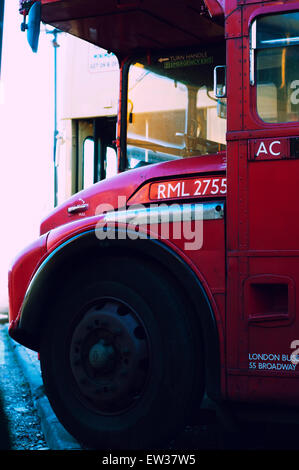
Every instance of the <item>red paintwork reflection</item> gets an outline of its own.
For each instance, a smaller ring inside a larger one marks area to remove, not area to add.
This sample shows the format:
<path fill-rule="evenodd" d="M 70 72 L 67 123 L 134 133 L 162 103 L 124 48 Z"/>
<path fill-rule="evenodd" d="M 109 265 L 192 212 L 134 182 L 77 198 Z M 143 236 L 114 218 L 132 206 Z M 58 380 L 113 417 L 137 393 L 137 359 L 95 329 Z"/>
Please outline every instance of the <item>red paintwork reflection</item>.
<path fill-rule="evenodd" d="M 44 235 L 25 248 L 15 259 L 8 275 L 9 281 L 9 316 L 10 328 L 12 328 L 17 317 L 31 279 L 37 268 L 39 266 L 46 255 L 47 251 L 46 245 L 47 241 L 47 235 Z"/>

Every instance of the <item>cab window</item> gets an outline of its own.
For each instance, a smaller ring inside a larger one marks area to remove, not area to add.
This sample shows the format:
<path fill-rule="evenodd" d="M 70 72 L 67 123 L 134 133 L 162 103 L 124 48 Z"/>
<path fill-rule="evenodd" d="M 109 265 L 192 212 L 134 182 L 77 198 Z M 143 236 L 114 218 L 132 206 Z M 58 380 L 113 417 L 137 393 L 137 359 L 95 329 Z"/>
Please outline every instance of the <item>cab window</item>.
<path fill-rule="evenodd" d="M 141 57 L 129 67 L 129 72 L 127 130 L 127 167 L 132 168 L 162 161 L 214 153 L 225 149 L 226 139 L 226 99 L 216 99 L 213 89 L 214 66 L 225 64 L 225 43 L 214 46 L 206 46 L 199 50 L 169 53 L 157 56 Z"/>
<path fill-rule="evenodd" d="M 299 113 L 299 11 L 290 13 L 271 15 L 258 18 L 253 24 L 251 37 L 252 45 L 252 52 L 254 56 L 252 67 L 256 69 L 254 74 L 256 78 L 257 112 L 261 119 L 266 122 L 273 123 L 281 123 L 285 122 L 298 121 Z"/>

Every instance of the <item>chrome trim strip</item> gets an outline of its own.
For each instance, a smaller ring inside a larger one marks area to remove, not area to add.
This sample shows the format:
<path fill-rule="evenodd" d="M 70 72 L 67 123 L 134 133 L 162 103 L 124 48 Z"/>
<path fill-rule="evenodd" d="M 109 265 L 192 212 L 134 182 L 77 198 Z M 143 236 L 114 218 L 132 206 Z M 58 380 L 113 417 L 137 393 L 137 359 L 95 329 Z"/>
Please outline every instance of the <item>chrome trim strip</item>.
<path fill-rule="evenodd" d="M 199 220 L 209 220 L 224 219 L 224 202 L 220 202 L 195 203 L 177 204 L 176 203 L 168 205 L 164 203 L 160 204 L 153 204 L 148 207 L 139 207 L 135 209 L 122 210 L 113 212 L 106 213 L 104 219 L 106 223 L 111 222 L 128 223 L 132 222 L 135 224 L 141 225 L 154 224 L 166 222 L 192 221 Z"/>

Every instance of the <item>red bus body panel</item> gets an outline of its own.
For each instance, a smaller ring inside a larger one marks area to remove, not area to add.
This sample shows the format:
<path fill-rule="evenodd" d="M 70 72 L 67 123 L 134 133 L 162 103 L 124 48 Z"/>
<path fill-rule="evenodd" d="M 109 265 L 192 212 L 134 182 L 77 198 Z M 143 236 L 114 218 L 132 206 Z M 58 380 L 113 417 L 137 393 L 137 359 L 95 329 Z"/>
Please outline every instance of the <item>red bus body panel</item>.
<path fill-rule="evenodd" d="M 72 236 L 95 226 L 101 215 L 94 216 L 99 204 L 107 203 L 116 209 L 119 195 L 123 196 L 124 208 L 133 203 L 149 202 L 151 184 L 159 181 L 205 175 L 227 175 L 226 215 L 224 220 L 204 221 L 204 244 L 201 250 L 186 253 L 179 240 L 163 240 L 181 257 L 185 260 L 201 281 L 213 308 L 220 339 L 222 396 L 232 401 L 271 403 L 295 405 L 299 404 L 299 367 L 291 363 L 292 343 L 299 339 L 299 221 L 296 201 L 299 184 L 299 159 L 289 151 L 291 140 L 299 136 L 299 122 L 279 124 L 265 123 L 258 117 L 255 97 L 256 89 L 249 84 L 249 26 L 257 15 L 299 10 L 298 1 L 286 0 L 222 0 L 205 2 L 214 23 L 202 21 L 202 30 L 194 19 L 200 17 L 202 3 L 197 1 L 150 1 L 42 0 L 42 13 L 44 21 L 118 54 L 120 60 L 134 51 L 160 48 L 197 46 L 212 37 L 216 42 L 225 33 L 227 57 L 227 169 L 225 155 L 193 158 L 164 163 L 128 172 L 98 184 L 74 196 L 43 221 L 40 233 L 45 235 L 42 244 L 33 245 L 18 258 L 10 274 L 11 304 L 10 308 L 11 332 L 16 327 L 26 290 L 38 266 L 55 248 Z M 86 212 L 70 216 L 67 208 L 83 202 L 89 205 Z M 152 31 L 162 40 L 158 46 L 151 36 Z M 256 158 L 260 148 L 264 149 L 262 157 Z M 145 28 L 146 33 L 141 39 L 140 28 Z"/>
<path fill-rule="evenodd" d="M 299 368 L 291 362 L 292 342 L 299 338 L 298 303 L 299 261 L 299 224 L 295 209 L 299 183 L 299 160 L 289 152 L 290 139 L 299 135 L 298 122 L 279 124 L 265 123 L 258 116 L 256 108 L 255 87 L 249 86 L 249 27 L 255 16 L 298 9 L 298 2 L 287 1 L 277 2 L 257 2 L 249 0 L 238 2 L 242 9 L 239 13 L 235 12 L 229 20 L 231 33 L 227 43 L 228 64 L 234 59 L 234 73 L 228 74 L 228 95 L 227 174 L 228 187 L 227 200 L 227 237 L 226 338 L 227 396 L 232 401 L 262 402 L 298 405 L 299 399 Z M 263 151 L 256 159 L 259 147 Z M 235 34 L 237 21 L 239 33 Z"/>

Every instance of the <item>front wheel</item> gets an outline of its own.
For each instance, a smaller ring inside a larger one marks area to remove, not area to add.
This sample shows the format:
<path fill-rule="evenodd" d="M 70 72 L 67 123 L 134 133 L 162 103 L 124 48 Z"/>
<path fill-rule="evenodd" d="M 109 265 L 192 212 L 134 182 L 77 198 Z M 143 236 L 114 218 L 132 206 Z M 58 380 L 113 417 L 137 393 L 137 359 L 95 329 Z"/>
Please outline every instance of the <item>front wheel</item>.
<path fill-rule="evenodd" d="M 200 334 L 187 302 L 174 282 L 168 275 L 149 263 L 143 264 L 130 259 L 102 260 L 100 265 L 81 270 L 60 289 L 59 297 L 52 302 L 42 341 L 40 355 L 43 378 L 47 395 L 56 414 L 67 430 L 81 442 L 96 448 L 144 449 L 167 445 L 167 441 L 186 424 L 194 410 L 201 402 L 203 391 L 203 379 Z"/>

